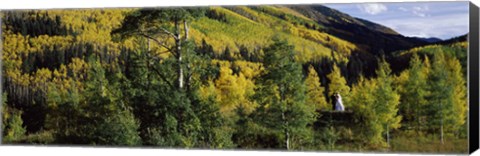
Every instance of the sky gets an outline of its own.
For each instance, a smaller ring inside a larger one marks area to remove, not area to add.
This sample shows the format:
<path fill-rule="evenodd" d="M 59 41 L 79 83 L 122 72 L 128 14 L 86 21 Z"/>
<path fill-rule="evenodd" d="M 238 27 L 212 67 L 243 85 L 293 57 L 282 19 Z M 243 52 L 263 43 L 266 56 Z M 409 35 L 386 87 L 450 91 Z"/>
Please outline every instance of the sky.
<path fill-rule="evenodd" d="M 447 39 L 468 33 L 469 22 L 469 5 L 468 1 L 458 1 L 456 2 L 410 2 L 388 3 L 358 3 L 336 4 L 323 4 L 326 6 L 348 14 L 351 16 L 368 20 L 391 28 L 401 34 L 406 36 L 425 37 L 434 37 L 442 39 Z"/>

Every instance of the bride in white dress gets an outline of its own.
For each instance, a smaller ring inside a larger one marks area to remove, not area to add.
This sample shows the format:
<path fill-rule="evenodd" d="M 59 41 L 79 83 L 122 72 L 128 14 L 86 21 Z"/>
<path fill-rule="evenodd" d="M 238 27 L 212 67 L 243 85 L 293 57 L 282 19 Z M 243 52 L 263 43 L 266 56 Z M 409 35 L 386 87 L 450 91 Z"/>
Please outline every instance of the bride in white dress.
<path fill-rule="evenodd" d="M 336 93 L 335 95 L 336 99 L 335 110 L 340 111 L 344 111 L 345 109 L 343 104 L 342 99 L 339 93 Z"/>

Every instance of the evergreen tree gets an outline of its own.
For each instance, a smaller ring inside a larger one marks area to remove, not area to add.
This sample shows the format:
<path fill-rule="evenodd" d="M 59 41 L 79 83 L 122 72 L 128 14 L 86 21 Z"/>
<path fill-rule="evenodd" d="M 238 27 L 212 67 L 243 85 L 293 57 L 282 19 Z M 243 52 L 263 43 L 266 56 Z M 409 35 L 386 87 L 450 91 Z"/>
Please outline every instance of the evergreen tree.
<path fill-rule="evenodd" d="M 188 49 L 182 49 L 188 46 L 189 38 L 189 28 L 188 24 L 190 20 L 201 17 L 205 14 L 205 9 L 195 8 L 164 8 L 155 10 L 147 9 L 142 9 L 134 12 L 125 17 L 121 27 L 112 31 L 112 34 L 117 34 L 121 35 L 123 39 L 134 36 L 141 36 L 155 43 L 160 47 L 167 49 L 167 51 L 175 57 L 176 73 L 176 83 L 177 89 L 182 90 L 184 89 L 186 79 L 184 71 L 189 66 L 189 62 L 184 62 L 185 53 L 188 53 Z M 174 45 L 169 44 L 168 40 L 170 37 L 174 39 Z M 167 37 L 163 37 L 159 38 L 159 36 L 169 36 Z"/>
<path fill-rule="evenodd" d="M 48 98 L 52 113 L 50 113 L 48 129 L 54 129 L 56 134 L 58 143 L 90 144 L 111 145 L 127 145 L 131 146 L 140 144 L 140 139 L 138 133 L 138 124 L 134 117 L 130 112 L 130 108 L 125 102 L 121 100 L 122 94 L 118 88 L 118 84 L 111 83 L 106 79 L 104 70 L 96 59 L 91 59 L 89 63 L 90 68 L 87 79 L 85 83 L 85 89 L 82 91 L 75 88 L 66 92 L 54 86 L 51 87 Z M 62 132 L 57 130 L 62 128 Z"/>
<path fill-rule="evenodd" d="M 315 120 L 314 109 L 311 105 L 305 104 L 305 87 L 302 78 L 302 70 L 300 64 L 295 61 L 293 51 L 294 47 L 290 45 L 285 41 L 274 39 L 274 43 L 265 49 L 264 65 L 267 71 L 262 75 L 261 86 L 257 99 L 261 106 L 257 113 L 261 116 L 259 120 L 260 124 L 269 129 L 277 138 L 279 145 L 276 146 L 289 150 L 301 147 L 310 142 L 312 134 L 312 130 L 307 126 Z M 298 140 L 293 143 L 293 139 Z"/>
<path fill-rule="evenodd" d="M 87 119 L 92 123 L 87 123 L 94 127 L 93 133 L 90 137 L 95 144 L 112 145 L 141 145 L 140 138 L 137 131 L 138 129 L 138 121 L 136 120 L 131 112 L 131 108 L 126 102 L 122 100 L 123 95 L 120 89 L 119 91 L 119 84 L 114 81 L 110 83 L 106 76 L 105 71 L 99 62 L 91 59 L 89 63 L 91 67 L 85 86 L 85 92 L 81 95 L 85 97 L 85 103 L 88 106 L 81 110 L 86 113 Z"/>
<path fill-rule="evenodd" d="M 178 146 L 187 147 L 193 147 L 198 142 L 197 138 L 200 127 L 200 122 L 196 115 L 192 107 L 192 100 L 189 96 L 187 90 L 179 89 L 174 80 L 178 78 L 175 71 L 176 62 L 175 58 L 168 57 L 160 61 L 159 58 L 154 56 L 148 46 L 148 40 L 138 37 L 137 42 L 139 49 L 131 53 L 130 58 L 132 61 L 130 69 L 130 76 L 126 77 L 125 83 L 123 83 L 127 97 L 127 101 L 131 101 L 135 116 L 141 121 L 140 130 L 140 135 L 145 145 L 153 145 L 167 147 L 174 147 Z"/>
<path fill-rule="evenodd" d="M 4 92 L 2 99 L 2 111 L 1 113 L 2 117 L 1 132 L 0 130 L 2 137 L 2 143 L 15 143 L 19 141 L 24 138 L 26 133 L 26 129 L 23 125 L 23 121 L 21 117 L 22 113 L 21 111 L 13 108 L 10 108 L 7 104 L 6 94 Z"/>

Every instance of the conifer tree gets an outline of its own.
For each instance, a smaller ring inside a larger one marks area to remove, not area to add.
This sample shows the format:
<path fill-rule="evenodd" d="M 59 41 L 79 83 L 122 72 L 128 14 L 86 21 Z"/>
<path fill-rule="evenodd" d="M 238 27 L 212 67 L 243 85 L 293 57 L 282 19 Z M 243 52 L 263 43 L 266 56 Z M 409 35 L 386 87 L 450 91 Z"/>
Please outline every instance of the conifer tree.
<path fill-rule="evenodd" d="M 274 43 L 272 45 L 265 49 L 264 65 L 266 69 L 264 74 L 262 75 L 260 93 L 256 95 L 261 108 L 257 110 L 261 117 L 258 122 L 262 125 L 266 127 L 278 137 L 279 147 L 290 150 L 308 143 L 312 135 L 311 130 L 307 125 L 311 124 L 315 118 L 314 113 L 314 109 L 312 106 L 305 104 L 305 88 L 304 83 L 302 80 L 302 70 L 300 64 L 295 61 L 293 51 L 294 47 L 290 45 L 285 41 L 274 39 Z M 294 137 L 299 142 L 291 142 Z"/>
<path fill-rule="evenodd" d="M 82 111 L 86 113 L 86 118 L 90 122 L 86 124 L 96 128 L 91 128 L 92 132 L 91 136 L 84 136 L 92 139 L 91 140 L 94 144 L 113 145 L 137 145 L 141 144 L 137 129 L 138 131 L 138 122 L 133 115 L 131 111 L 131 107 L 124 101 L 122 99 L 123 95 L 119 88 L 119 84 L 114 82 L 110 82 L 106 77 L 105 71 L 99 62 L 95 59 L 90 58 L 89 63 L 91 67 L 85 86 L 86 86 L 85 91 L 82 95 L 85 101 L 83 103 L 85 108 Z"/>
<path fill-rule="evenodd" d="M 141 143 L 138 133 L 138 122 L 134 117 L 129 106 L 121 99 L 122 94 L 118 87 L 118 84 L 109 82 L 105 76 L 105 71 L 96 59 L 91 58 L 89 62 L 90 67 L 84 90 L 76 88 L 74 83 L 71 83 L 74 87 L 67 91 L 63 90 L 57 86 L 51 85 L 47 99 L 50 109 L 47 128 L 55 130 L 56 142 L 61 143 L 86 144 L 115 145 L 138 145 Z"/>
<path fill-rule="evenodd" d="M 15 143 L 19 141 L 25 137 L 26 133 L 26 129 L 23 125 L 23 121 L 21 117 L 22 113 L 21 111 L 10 107 L 7 104 L 6 93 L 4 93 L 2 98 L 2 110 L 1 114 L 2 116 L 2 120 L 0 133 L 2 136 L 2 143 Z"/>
<path fill-rule="evenodd" d="M 197 8 L 165 8 L 156 10 L 144 9 L 138 10 L 126 16 L 121 27 L 112 31 L 112 34 L 120 34 L 124 38 L 135 36 L 141 36 L 151 41 L 161 47 L 167 50 L 171 55 L 175 57 L 176 83 L 177 89 L 183 90 L 185 85 L 185 81 L 190 78 L 185 77 L 185 68 L 188 68 L 189 64 L 188 62 L 184 62 L 185 56 L 189 49 L 185 49 L 189 41 L 189 21 L 195 18 L 201 17 L 205 14 L 205 10 Z M 169 44 L 169 39 L 173 38 L 175 44 Z"/>

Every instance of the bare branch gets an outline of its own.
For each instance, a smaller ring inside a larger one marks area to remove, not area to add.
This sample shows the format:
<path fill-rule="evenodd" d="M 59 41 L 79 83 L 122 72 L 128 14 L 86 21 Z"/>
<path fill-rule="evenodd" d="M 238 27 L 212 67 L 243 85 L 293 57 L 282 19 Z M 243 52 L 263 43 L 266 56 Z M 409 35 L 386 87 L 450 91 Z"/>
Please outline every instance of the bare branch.
<path fill-rule="evenodd" d="M 169 35 L 175 39 L 178 39 L 177 36 L 167 30 L 163 28 L 158 28 L 161 30 L 165 33 Z"/>
<path fill-rule="evenodd" d="M 160 46 L 161 46 L 167 49 L 168 51 L 165 52 L 169 52 L 173 55 L 176 56 L 177 54 L 169 47 L 162 42 L 155 38 L 151 36 L 147 35 L 143 33 L 139 33 L 140 35 L 152 40 Z"/>

